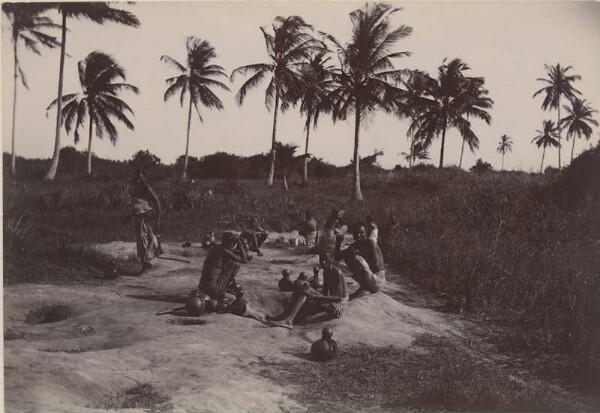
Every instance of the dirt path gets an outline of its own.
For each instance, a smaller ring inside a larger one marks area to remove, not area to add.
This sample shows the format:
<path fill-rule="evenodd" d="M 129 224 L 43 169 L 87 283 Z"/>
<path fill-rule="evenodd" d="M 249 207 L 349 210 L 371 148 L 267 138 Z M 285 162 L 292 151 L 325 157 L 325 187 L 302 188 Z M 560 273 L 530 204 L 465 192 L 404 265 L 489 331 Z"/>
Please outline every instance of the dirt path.
<path fill-rule="evenodd" d="M 269 367 L 265 361 L 299 360 L 305 356 L 324 325 L 333 326 L 340 347 L 361 343 L 377 347 L 392 345 L 407 349 L 415 337 L 423 333 L 451 336 L 460 335 L 461 323 L 457 318 L 427 309 L 407 305 L 391 298 L 388 293 L 400 298 L 406 292 L 397 284 L 389 283 L 386 291 L 351 301 L 345 318 L 321 324 L 297 327 L 294 331 L 266 326 L 256 321 L 228 314 L 204 316 L 205 325 L 178 325 L 172 315 L 156 316 L 155 311 L 177 307 L 197 284 L 205 252 L 197 244 L 189 248 L 165 245 L 167 256 L 183 258 L 192 263 L 160 260 L 152 270 L 140 277 L 122 277 L 99 286 L 16 285 L 4 288 L 4 328 L 12 331 L 17 338 L 5 341 L 5 405 L 7 411 L 92 411 L 100 408 L 118 392 L 139 383 L 150 383 L 168 395 L 174 411 L 231 412 L 294 412 L 307 410 L 289 397 L 295 390 L 285 382 L 276 384 L 264 378 L 260 370 Z M 241 269 L 237 279 L 246 291 L 246 298 L 253 308 L 263 312 L 274 313 L 280 311 L 289 294 L 277 291 L 277 282 L 283 269 L 291 269 L 293 280 L 301 270 L 308 271 L 317 263 L 317 257 L 301 254 L 298 250 L 267 247 L 263 258 L 256 257 Z M 32 325 L 24 322 L 28 312 L 43 305 L 67 303 L 75 310 L 69 318 L 53 323 Z M 134 254 L 134 244 L 115 242 L 94 247 L 100 251 L 124 257 Z M 351 292 L 356 287 L 349 279 Z"/>

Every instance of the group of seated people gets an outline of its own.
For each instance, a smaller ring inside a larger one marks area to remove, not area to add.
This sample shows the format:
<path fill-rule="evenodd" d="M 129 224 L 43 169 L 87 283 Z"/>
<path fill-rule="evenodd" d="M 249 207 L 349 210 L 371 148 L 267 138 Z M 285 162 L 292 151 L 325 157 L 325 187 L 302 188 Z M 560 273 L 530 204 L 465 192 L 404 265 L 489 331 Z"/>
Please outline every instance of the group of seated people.
<path fill-rule="evenodd" d="M 364 222 L 353 225 L 352 232 L 355 241 L 342 250 L 344 232 L 340 220 L 344 211 L 334 210 L 328 218 L 320 238 L 316 237 L 316 222 L 307 210 L 306 217 L 310 224 L 303 228 L 305 238 L 312 241 L 312 250 L 319 255 L 320 266 L 323 270 L 323 287 L 321 291 L 312 288 L 308 280 L 296 280 L 291 302 L 280 315 L 260 317 L 248 307 L 248 316 L 275 326 L 290 328 L 299 322 L 308 323 L 343 317 L 349 300 L 363 295 L 380 291 L 385 284 L 385 274 L 383 256 L 377 241 L 378 229 L 370 216 Z M 214 300 L 224 300 L 226 293 L 236 294 L 236 288 L 240 288 L 235 279 L 241 264 L 251 261 L 250 249 L 262 256 L 260 245 L 263 241 L 263 231 L 254 219 L 250 232 L 245 230 L 239 237 L 231 232 L 223 232 L 220 244 L 213 243 L 207 244 L 208 254 L 204 263 L 198 287 L 198 291 Z M 338 261 L 344 261 L 353 278 L 358 284 L 358 289 L 350 295 L 345 278 L 339 266 Z"/>

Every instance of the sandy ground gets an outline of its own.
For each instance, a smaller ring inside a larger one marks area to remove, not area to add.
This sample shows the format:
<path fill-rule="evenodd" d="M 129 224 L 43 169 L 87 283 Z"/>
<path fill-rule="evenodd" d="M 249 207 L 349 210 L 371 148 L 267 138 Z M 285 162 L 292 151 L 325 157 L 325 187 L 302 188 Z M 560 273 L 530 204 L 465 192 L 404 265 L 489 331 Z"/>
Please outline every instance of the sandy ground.
<path fill-rule="evenodd" d="M 403 295 L 402 286 L 389 282 L 384 292 L 352 300 L 344 319 L 297 327 L 293 331 L 266 326 L 254 320 L 229 314 L 204 315 L 205 325 L 173 325 L 174 315 L 156 316 L 157 311 L 178 307 L 197 284 L 206 252 L 194 243 L 189 249 L 172 244 L 163 245 L 167 256 L 190 260 L 190 264 L 160 259 L 152 270 L 139 277 L 123 276 L 99 286 L 18 285 L 4 288 L 4 328 L 18 333 L 23 338 L 5 341 L 5 409 L 10 412 L 73 411 L 93 411 L 102 406 L 102 401 L 119 390 L 133 386 L 138 382 L 152 384 L 170 396 L 173 411 L 201 412 L 300 412 L 306 409 L 288 397 L 296 390 L 290 383 L 273 383 L 259 374 L 266 361 L 305 360 L 313 341 L 319 338 L 324 325 L 334 327 L 334 337 L 341 347 L 361 343 L 376 346 L 409 347 L 416 336 L 426 332 L 438 335 L 460 334 L 460 322 L 453 317 L 427 309 L 407 305 L 390 297 Z M 237 278 L 246 292 L 245 298 L 254 309 L 272 314 L 280 311 L 292 293 L 278 292 L 277 282 L 283 269 L 290 269 L 293 280 L 301 270 L 309 273 L 318 260 L 316 256 L 303 254 L 298 248 L 277 248 L 266 244 L 263 257 L 255 257 L 249 264 L 243 265 Z M 49 324 L 30 325 L 25 322 L 27 312 L 42 305 L 68 303 L 75 311 L 69 319 Z M 135 254 L 135 246 L 130 243 L 117 242 L 90 247 L 108 254 L 125 257 Z M 348 278 L 351 292 L 357 285 Z"/>

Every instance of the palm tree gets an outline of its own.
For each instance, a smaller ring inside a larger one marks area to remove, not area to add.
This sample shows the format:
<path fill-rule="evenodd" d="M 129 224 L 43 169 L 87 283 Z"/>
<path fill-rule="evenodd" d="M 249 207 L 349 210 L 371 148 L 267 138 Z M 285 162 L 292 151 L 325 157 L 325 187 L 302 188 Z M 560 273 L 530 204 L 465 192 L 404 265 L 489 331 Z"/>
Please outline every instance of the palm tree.
<path fill-rule="evenodd" d="M 167 55 L 161 56 L 161 60 L 177 69 L 181 74 L 166 80 L 168 87 L 164 95 L 165 101 L 180 91 L 180 100 L 182 107 L 186 92 L 189 93 L 189 101 L 186 145 L 182 176 L 183 181 L 187 178 L 187 173 L 192 106 L 194 106 L 201 122 L 200 105 L 210 108 L 224 109 L 221 101 L 210 88 L 217 87 L 227 91 L 231 89 L 215 78 L 227 76 L 223 67 L 210 63 L 216 56 L 215 50 L 207 41 L 192 37 L 188 37 L 186 41 L 187 55 L 187 62 L 185 66 Z"/>
<path fill-rule="evenodd" d="M 279 16 L 274 19 L 272 26 L 272 35 L 262 26 L 261 30 L 265 40 L 267 52 L 270 59 L 269 63 L 261 63 L 248 65 L 237 68 L 231 73 L 231 81 L 233 81 L 236 74 L 245 75 L 252 74 L 240 88 L 236 96 L 237 104 L 242 105 L 248 91 L 255 87 L 268 76 L 272 76 L 265 93 L 265 103 L 268 109 L 273 108 L 273 121 L 271 151 L 271 164 L 267 185 L 272 187 L 274 175 L 276 152 L 276 139 L 277 117 L 279 110 L 284 111 L 289 107 L 291 97 L 298 85 L 298 74 L 293 69 L 302 61 L 308 60 L 315 50 L 322 48 L 321 44 L 307 32 L 313 27 L 309 25 L 300 17 L 296 16 L 285 17 Z"/>
<path fill-rule="evenodd" d="M 408 116 L 411 120 L 411 124 L 407 132 L 407 135 L 411 141 L 409 154 L 403 153 L 409 164 L 409 171 L 411 171 L 414 162 L 417 158 L 410 155 L 419 152 L 415 149 L 415 145 L 419 145 L 419 150 L 423 150 L 427 152 L 428 148 L 421 142 L 415 142 L 416 119 L 423 113 L 426 108 L 427 101 L 423 99 L 428 86 L 428 77 L 426 73 L 415 69 L 404 82 L 405 88 L 405 94 L 404 99 L 397 100 L 398 108 L 397 116 L 401 117 Z M 427 158 L 421 159 L 429 159 L 429 154 L 427 153 Z"/>
<path fill-rule="evenodd" d="M 576 94 L 581 94 L 581 92 L 574 88 L 572 84 L 577 80 L 581 80 L 581 76 L 577 75 L 567 75 L 567 72 L 572 69 L 572 66 L 562 67 L 559 62 L 554 66 L 545 65 L 546 70 L 548 75 L 548 79 L 538 78 L 537 80 L 545 83 L 548 85 L 534 93 L 533 98 L 542 93 L 546 95 L 542 104 L 542 110 L 553 109 L 557 109 L 558 141 L 558 164 L 560 170 L 561 168 L 561 131 L 562 125 L 560 113 L 560 101 L 563 96 L 572 101 L 576 98 Z"/>
<path fill-rule="evenodd" d="M 463 139 L 459 164 L 461 169 L 465 144 L 466 143 L 473 154 L 479 147 L 479 139 L 472 130 L 470 126 L 469 117 L 474 116 L 485 120 L 488 125 L 491 121 L 491 116 L 484 110 L 491 108 L 493 104 L 493 100 L 487 96 L 489 92 L 483 86 L 484 82 L 483 78 L 471 78 L 467 85 L 467 89 L 464 96 L 464 117 L 461 117 L 458 122 L 458 127 Z"/>
<path fill-rule="evenodd" d="M 62 104 L 64 63 L 66 46 L 67 18 L 85 18 L 99 24 L 107 22 L 114 22 L 134 27 L 138 27 L 140 23 L 136 16 L 127 11 L 113 8 L 105 2 L 56 2 L 52 3 L 42 3 L 42 7 L 56 9 L 61 16 L 61 49 L 58 86 L 56 128 L 55 137 L 55 143 L 51 166 L 44 179 L 49 180 L 53 180 L 57 170 L 59 160 L 60 148 L 60 134 L 62 118 Z"/>
<path fill-rule="evenodd" d="M 501 136 L 499 145 L 497 149 L 497 152 L 502 154 L 502 171 L 504 168 L 504 159 L 505 153 L 510 152 L 512 152 L 512 143 L 513 143 L 511 139 L 508 135 L 505 134 Z"/>
<path fill-rule="evenodd" d="M 330 94 L 333 107 L 333 120 L 345 120 L 353 111 L 355 119 L 354 148 L 353 160 L 354 168 L 353 177 L 352 200 L 363 201 L 360 183 L 360 175 L 359 134 L 361 123 L 370 112 L 380 109 L 390 112 L 396 110 L 395 102 L 404 93 L 397 86 L 406 70 L 396 69 L 392 59 L 410 55 L 408 52 L 391 52 L 397 41 L 411 34 L 412 28 L 404 25 L 392 30 L 390 26 L 390 17 L 399 10 L 384 4 L 367 4 L 364 8 L 353 11 L 350 15 L 353 27 L 350 42 L 343 46 L 332 35 L 326 35 L 327 39 L 333 43 L 340 61 L 340 68 L 333 71 L 333 90 Z"/>
<path fill-rule="evenodd" d="M 557 130 L 557 128 L 552 121 L 548 120 L 543 121 L 543 131 L 537 130 L 538 135 L 531 141 L 539 147 L 537 148 L 543 147 L 543 153 L 541 162 L 540 173 L 542 173 L 546 147 L 551 146 L 558 147 L 559 145 Z"/>
<path fill-rule="evenodd" d="M 82 92 L 64 95 L 61 99 L 61 103 L 64 104 L 61 121 L 65 126 L 67 133 L 74 129 L 74 140 L 76 145 L 80 140 L 80 129 L 89 118 L 89 129 L 87 159 L 87 174 L 92 175 L 92 139 L 94 135 L 94 126 L 96 131 L 96 136 L 101 139 L 106 133 L 112 144 L 116 145 L 119 133 L 110 118 L 114 118 L 131 130 L 135 128 L 127 116 L 127 112 L 133 115 L 132 109 L 122 100 L 118 96 L 120 91 L 130 91 L 138 95 L 138 89 L 134 86 L 127 83 L 114 82 L 120 80 L 126 81 L 125 70 L 109 55 L 99 51 L 93 51 L 85 59 L 78 62 L 79 78 Z M 58 101 L 54 100 L 50 105 L 47 110 L 57 105 Z"/>
<path fill-rule="evenodd" d="M 18 54 L 18 46 L 22 43 L 25 48 L 39 55 L 40 55 L 40 45 L 52 48 L 60 46 L 56 38 L 45 33 L 41 30 L 57 28 L 60 27 L 52 22 L 48 17 L 39 16 L 43 10 L 37 7 L 35 3 L 5 3 L 1 5 L 3 10 L 11 22 L 11 32 L 12 36 L 14 64 L 13 95 L 12 134 L 11 163 L 11 173 L 14 178 L 16 175 L 16 152 L 15 147 L 16 125 L 17 96 L 18 78 L 26 89 L 28 89 L 25 74 L 19 63 Z"/>
<path fill-rule="evenodd" d="M 282 181 L 284 190 L 287 191 L 289 190 L 287 179 L 287 171 L 295 159 L 295 152 L 298 147 L 299 146 L 295 145 L 283 144 L 277 141 L 275 144 L 276 149 L 279 154 L 277 159 L 281 172 Z M 306 157 L 303 154 L 302 157 Z"/>
<path fill-rule="evenodd" d="M 581 138 L 583 135 L 588 141 L 593 132 L 591 125 L 598 126 L 598 122 L 592 118 L 593 113 L 598 113 L 584 100 L 576 99 L 571 102 L 573 107 L 563 106 L 566 111 L 568 116 L 561 120 L 561 123 L 568 128 L 566 138 L 569 139 L 569 137 L 573 138 L 571 157 L 571 163 L 573 159 L 575 142 L 576 138 Z"/>
<path fill-rule="evenodd" d="M 411 147 L 409 152 L 402 152 L 401 155 L 403 155 L 405 159 L 409 164 L 409 172 L 413 164 L 418 160 L 428 160 L 430 159 L 428 150 L 422 142 L 412 142 Z"/>
<path fill-rule="evenodd" d="M 467 77 L 463 73 L 471 68 L 459 59 L 455 59 L 446 64 L 445 60 L 438 70 L 438 79 L 428 77 L 425 95 L 422 99 L 422 113 L 416 120 L 414 126 L 416 130 L 415 137 L 429 145 L 434 137 L 441 135 L 441 143 L 439 169 L 443 167 L 446 129 L 454 127 L 458 129 L 463 139 L 463 146 L 466 141 L 472 151 L 478 146 L 478 138 L 472 130 L 469 118 L 474 117 L 484 120 L 488 125 L 492 120 L 486 109 L 491 108 L 493 101 L 486 96 L 488 92 L 483 88 L 484 79 L 480 77 Z"/>
<path fill-rule="evenodd" d="M 303 183 L 308 184 L 308 167 L 309 153 L 308 153 L 310 129 L 312 124 L 312 129 L 316 128 L 320 113 L 325 110 L 329 110 L 329 104 L 327 97 L 331 84 L 331 72 L 334 67 L 327 64 L 331 57 L 326 57 L 325 52 L 320 52 L 313 55 L 309 61 L 302 65 L 299 74 L 299 79 L 298 98 L 301 101 L 300 112 L 306 115 L 305 127 L 306 133 L 306 139 L 303 172 Z"/>

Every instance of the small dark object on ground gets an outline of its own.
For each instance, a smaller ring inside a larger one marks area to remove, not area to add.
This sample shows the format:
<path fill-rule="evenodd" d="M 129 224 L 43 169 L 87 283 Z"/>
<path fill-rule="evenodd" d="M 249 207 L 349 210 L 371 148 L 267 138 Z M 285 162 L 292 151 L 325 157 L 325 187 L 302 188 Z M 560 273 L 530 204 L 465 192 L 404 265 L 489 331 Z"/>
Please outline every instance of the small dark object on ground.
<path fill-rule="evenodd" d="M 191 243 L 188 241 L 187 241 L 183 243 L 182 246 L 182 247 L 186 248 L 191 247 Z"/>
<path fill-rule="evenodd" d="M 62 304 L 52 304 L 43 306 L 30 311 L 27 315 L 25 321 L 29 324 L 40 324 L 51 323 L 61 321 L 66 319 L 70 317 L 72 313 L 72 309 L 70 306 Z"/>
<path fill-rule="evenodd" d="M 186 300 L 185 306 L 188 313 L 192 316 L 199 316 L 203 315 L 206 310 L 207 312 L 207 302 L 203 296 L 197 292 L 193 292 Z"/>
<path fill-rule="evenodd" d="M 289 270 L 285 269 L 282 272 L 282 278 L 279 280 L 278 285 L 280 291 L 288 292 L 293 290 L 293 284 L 289 277 L 290 277 L 290 273 Z"/>
<path fill-rule="evenodd" d="M 333 359 L 337 356 L 338 352 L 338 347 L 336 341 L 332 339 L 333 331 L 331 328 L 327 327 L 322 329 L 322 338 L 314 342 L 311 347 L 311 354 L 316 361 L 328 361 Z"/>

